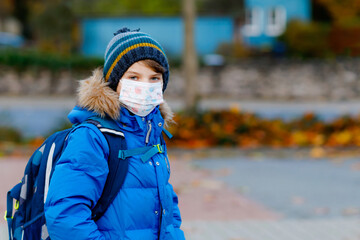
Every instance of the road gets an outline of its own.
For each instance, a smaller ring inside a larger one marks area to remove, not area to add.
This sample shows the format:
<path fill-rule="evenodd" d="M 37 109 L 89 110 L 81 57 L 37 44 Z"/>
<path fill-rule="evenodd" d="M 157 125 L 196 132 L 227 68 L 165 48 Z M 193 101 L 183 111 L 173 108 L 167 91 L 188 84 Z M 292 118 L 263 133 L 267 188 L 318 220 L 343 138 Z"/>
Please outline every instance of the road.
<path fill-rule="evenodd" d="M 360 240 L 360 210 L 358 184 L 360 180 L 360 161 L 356 158 L 346 158 L 342 157 L 318 159 L 298 158 L 288 150 L 286 157 L 281 154 L 276 154 L 276 158 L 265 152 L 256 151 L 249 155 L 237 150 L 231 151 L 222 149 L 218 150 L 204 150 L 197 152 L 192 151 L 170 150 L 171 167 L 172 171 L 170 180 L 179 196 L 179 206 L 182 214 L 183 222 L 182 228 L 188 240 L 295 240 Z M 5 193 L 13 185 L 18 182 L 26 162 L 25 158 L 1 158 L 0 163 L 0 198 L 0 210 L 3 211 L 5 206 Z M 1 239 L 6 239 L 6 228 L 3 220 L 0 230 Z"/>
<path fill-rule="evenodd" d="M 67 115 L 76 103 L 74 98 L 55 97 L 51 98 L 32 98 L 26 97 L 22 98 L 16 97 L 0 97 L 0 126 L 12 126 L 19 130 L 27 137 L 32 137 L 50 133 L 60 125 L 67 121 Z M 203 110 L 214 109 L 224 109 L 235 108 L 242 111 L 255 113 L 264 118 L 280 118 L 287 120 L 298 117 L 308 112 L 312 112 L 316 114 L 321 118 L 327 121 L 331 120 L 342 115 L 351 115 L 356 116 L 360 114 L 360 101 L 338 102 L 298 102 L 284 101 L 280 102 L 268 101 L 245 101 L 230 99 L 208 99 L 199 102 L 199 109 Z M 168 101 L 175 112 L 183 109 L 183 102 L 178 99 Z"/>

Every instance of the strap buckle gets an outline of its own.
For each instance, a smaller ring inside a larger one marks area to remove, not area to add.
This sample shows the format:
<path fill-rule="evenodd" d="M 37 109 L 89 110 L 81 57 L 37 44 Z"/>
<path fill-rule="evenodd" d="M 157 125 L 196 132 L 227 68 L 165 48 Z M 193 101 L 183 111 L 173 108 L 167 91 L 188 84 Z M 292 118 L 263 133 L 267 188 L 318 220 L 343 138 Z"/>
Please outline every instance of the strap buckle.
<path fill-rule="evenodd" d="M 163 153 L 163 146 L 159 144 L 153 146 L 156 147 L 157 147 L 158 151 L 158 153 Z"/>
<path fill-rule="evenodd" d="M 13 219 L 13 216 L 7 216 L 8 211 L 6 210 L 5 209 L 4 219 L 6 222 L 9 218 Z M 15 203 L 14 209 L 17 210 L 19 209 L 19 202 L 17 199 Z"/>
<path fill-rule="evenodd" d="M 7 214 L 7 210 L 5 210 L 4 220 L 7 221 L 9 220 L 7 219 L 13 219 L 13 216 L 8 217 Z"/>
<path fill-rule="evenodd" d="M 119 158 L 123 160 L 126 158 L 124 150 L 120 150 L 118 155 L 118 159 Z"/>

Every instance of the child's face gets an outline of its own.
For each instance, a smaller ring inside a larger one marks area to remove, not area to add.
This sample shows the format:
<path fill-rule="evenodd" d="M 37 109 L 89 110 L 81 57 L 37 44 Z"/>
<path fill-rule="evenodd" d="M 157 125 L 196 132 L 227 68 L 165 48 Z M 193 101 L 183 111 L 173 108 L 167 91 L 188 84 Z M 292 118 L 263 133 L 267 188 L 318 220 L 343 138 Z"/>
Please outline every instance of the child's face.
<path fill-rule="evenodd" d="M 153 83 L 162 82 L 163 80 L 162 74 L 156 72 L 143 63 L 143 61 L 140 61 L 136 62 L 132 65 L 128 69 L 124 74 L 121 79 L 126 79 L 136 81 L 149 83 Z M 121 85 L 121 81 L 120 80 L 116 90 L 120 95 Z"/>

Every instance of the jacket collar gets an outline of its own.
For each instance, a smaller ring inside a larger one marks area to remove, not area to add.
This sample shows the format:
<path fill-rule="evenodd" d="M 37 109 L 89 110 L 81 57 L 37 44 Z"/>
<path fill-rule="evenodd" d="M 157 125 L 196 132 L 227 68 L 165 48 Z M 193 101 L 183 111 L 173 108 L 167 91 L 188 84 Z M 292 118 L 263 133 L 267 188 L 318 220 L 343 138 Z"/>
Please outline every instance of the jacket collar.
<path fill-rule="evenodd" d="M 118 93 L 112 90 L 104 80 L 103 77 L 103 71 L 99 68 L 94 70 L 92 76 L 86 79 L 81 81 L 78 90 L 78 106 L 94 112 L 99 115 L 103 117 L 107 115 L 115 120 L 120 120 L 121 106 Z M 160 105 L 159 109 L 164 120 L 165 127 L 172 123 L 174 115 L 166 101 Z"/>
<path fill-rule="evenodd" d="M 144 130 L 148 128 L 148 122 L 150 121 L 155 124 L 160 124 L 158 123 L 164 124 L 164 120 L 160 112 L 159 107 L 157 107 L 150 113 L 147 116 L 143 117 L 135 115 L 129 111 L 129 110 L 124 107 L 122 107 L 120 112 L 122 113 L 118 122 L 122 128 L 126 129 L 128 131 L 136 131 L 140 129 Z"/>

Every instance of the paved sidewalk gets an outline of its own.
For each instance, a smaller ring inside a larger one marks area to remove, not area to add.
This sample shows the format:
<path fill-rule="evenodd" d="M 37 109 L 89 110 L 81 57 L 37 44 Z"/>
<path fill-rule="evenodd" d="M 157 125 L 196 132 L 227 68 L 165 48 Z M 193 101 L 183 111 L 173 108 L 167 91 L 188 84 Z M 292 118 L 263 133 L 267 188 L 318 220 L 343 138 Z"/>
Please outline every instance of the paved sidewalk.
<path fill-rule="evenodd" d="M 227 222 L 221 221 L 187 221 L 183 223 L 183 228 L 186 234 L 186 239 L 189 240 L 360 240 L 360 219 L 339 219 L 321 220 L 291 220 L 269 221 L 231 221 Z"/>
<path fill-rule="evenodd" d="M 2 221 L 2 224 L 0 226 L 0 240 L 5 240 L 9 238 L 8 235 L 7 225 Z"/>
<path fill-rule="evenodd" d="M 184 230 L 187 240 L 360 240 L 360 218 L 355 218 L 341 217 L 309 219 L 287 219 L 279 213 L 265 207 L 262 204 L 249 199 L 239 194 L 222 182 L 214 178 L 209 170 L 194 168 L 191 163 L 192 155 L 182 154 L 175 156 L 169 156 L 172 160 L 171 165 L 173 170 L 171 180 L 179 196 L 179 204 L 183 219 L 182 229 Z M 229 173 L 221 169 L 217 174 L 227 175 Z"/>
<path fill-rule="evenodd" d="M 179 197 L 179 205 L 184 223 L 184 230 L 188 239 L 208 239 L 198 237 L 207 236 L 204 232 L 209 232 L 208 226 L 218 239 L 222 239 L 223 233 L 227 227 L 223 222 L 211 222 L 214 221 L 230 221 L 249 220 L 266 221 L 279 219 L 281 215 L 267 209 L 260 204 L 245 198 L 238 194 L 223 183 L 212 178 L 206 170 L 193 168 L 190 161 L 191 157 L 186 155 L 179 156 L 170 156 L 171 160 L 171 181 Z M 0 211 L 4 213 L 6 205 L 6 191 L 19 181 L 22 175 L 27 160 L 24 158 L 0 158 Z M 5 222 L 3 219 L 0 229 L 0 239 L 7 239 L 7 232 Z M 238 229 L 235 223 L 234 227 L 228 229 Z"/>
<path fill-rule="evenodd" d="M 267 208 L 261 204 L 245 197 L 241 195 L 234 190 L 228 187 L 225 183 L 215 179 L 208 170 L 201 169 L 193 167 L 191 163 L 191 156 L 186 154 L 179 156 L 170 155 L 171 163 L 171 177 L 170 181 L 173 185 L 175 191 L 178 195 L 179 199 L 179 205 L 182 217 L 184 221 L 192 221 L 196 220 L 209 221 L 226 221 L 249 220 L 276 220 L 282 218 L 281 214 L 275 212 Z M 227 174 L 226 171 L 221 174 Z"/>
<path fill-rule="evenodd" d="M 292 220 L 270 221 L 183 221 L 183 228 L 187 240 L 360 240 L 360 220 L 356 219 L 337 219 L 327 220 Z M 2 224 L 0 227 L 0 239 L 3 240 L 8 239 L 6 224 Z"/>
<path fill-rule="evenodd" d="M 179 204 L 183 219 L 182 229 L 184 230 L 187 240 L 360 240 L 360 218 L 344 218 L 292 219 L 284 219 L 281 214 L 265 207 L 261 203 L 255 202 L 239 194 L 222 182 L 214 178 L 208 170 L 196 168 L 191 164 L 191 156 L 186 154 L 170 155 L 172 172 L 171 181 L 179 197 Z M 27 159 L 19 158 L 0 158 L 0 209 L 2 213 L 5 209 L 5 194 L 8 189 L 17 182 L 22 173 Z M 0 240 L 7 239 L 7 228 L 3 219 L 0 223 Z M 222 174 L 228 174 L 224 172 Z"/>

